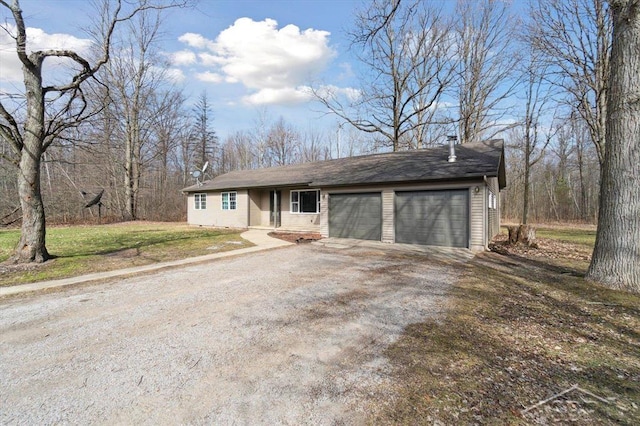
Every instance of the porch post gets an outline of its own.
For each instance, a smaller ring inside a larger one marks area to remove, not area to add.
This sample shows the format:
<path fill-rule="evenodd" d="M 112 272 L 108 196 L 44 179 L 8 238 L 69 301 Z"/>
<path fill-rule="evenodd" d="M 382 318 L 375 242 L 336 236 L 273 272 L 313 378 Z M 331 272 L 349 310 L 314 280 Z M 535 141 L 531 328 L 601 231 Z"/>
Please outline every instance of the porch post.
<path fill-rule="evenodd" d="M 278 203 L 277 205 L 278 200 L 277 193 L 277 188 L 274 188 L 273 195 L 274 193 L 273 204 L 274 208 L 273 209 L 273 216 L 274 214 L 273 220 L 274 226 L 274 230 L 276 230 L 278 226 Z"/>

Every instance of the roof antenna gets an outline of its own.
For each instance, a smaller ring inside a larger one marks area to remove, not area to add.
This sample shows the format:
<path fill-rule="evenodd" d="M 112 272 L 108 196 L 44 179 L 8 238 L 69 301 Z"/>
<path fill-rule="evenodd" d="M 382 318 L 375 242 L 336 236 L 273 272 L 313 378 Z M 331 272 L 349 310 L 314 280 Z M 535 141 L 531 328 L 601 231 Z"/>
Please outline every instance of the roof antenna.
<path fill-rule="evenodd" d="M 449 135 L 448 134 L 447 139 L 449 146 L 449 153 L 448 162 L 455 162 L 457 157 L 456 158 L 455 149 L 455 144 L 457 140 L 457 135 Z"/>
<path fill-rule="evenodd" d="M 206 161 L 203 166 L 201 170 L 197 169 L 191 172 L 191 176 L 195 178 L 198 186 L 200 186 L 203 184 L 200 180 L 200 177 L 204 177 L 204 174 L 210 162 Z"/>

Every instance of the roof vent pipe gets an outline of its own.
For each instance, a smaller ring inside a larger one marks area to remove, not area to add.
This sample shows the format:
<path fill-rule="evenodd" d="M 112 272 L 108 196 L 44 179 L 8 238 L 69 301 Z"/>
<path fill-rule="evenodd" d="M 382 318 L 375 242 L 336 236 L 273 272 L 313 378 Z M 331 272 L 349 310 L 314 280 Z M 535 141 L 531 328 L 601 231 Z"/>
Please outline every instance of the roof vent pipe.
<path fill-rule="evenodd" d="M 447 140 L 449 144 L 449 153 L 448 162 L 455 162 L 457 157 L 456 158 L 455 149 L 455 144 L 457 140 L 457 136 L 455 135 L 447 135 Z"/>

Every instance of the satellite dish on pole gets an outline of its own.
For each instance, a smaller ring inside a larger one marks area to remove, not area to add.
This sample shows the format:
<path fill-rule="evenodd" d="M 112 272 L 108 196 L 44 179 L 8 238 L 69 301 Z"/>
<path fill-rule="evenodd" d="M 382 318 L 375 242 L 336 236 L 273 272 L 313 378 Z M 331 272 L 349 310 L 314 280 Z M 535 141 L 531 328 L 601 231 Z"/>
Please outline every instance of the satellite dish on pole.
<path fill-rule="evenodd" d="M 197 169 L 191 172 L 192 177 L 196 179 L 198 187 L 199 186 L 203 184 L 200 180 L 201 177 L 204 177 L 204 174 L 210 162 L 206 161 L 203 166 L 202 169 Z"/>
<path fill-rule="evenodd" d="M 87 203 L 86 203 L 84 207 L 87 208 L 89 208 L 97 204 L 101 204 L 101 199 L 104 192 L 104 189 L 102 189 L 98 194 Z"/>
<path fill-rule="evenodd" d="M 84 208 L 90 208 L 95 205 L 98 205 L 98 215 L 100 221 L 101 219 L 101 209 L 103 205 L 104 204 L 100 201 L 103 195 L 105 190 L 101 188 L 100 192 L 95 195 L 90 201 L 85 204 Z M 81 195 L 85 198 L 87 194 L 85 191 L 81 191 Z"/>

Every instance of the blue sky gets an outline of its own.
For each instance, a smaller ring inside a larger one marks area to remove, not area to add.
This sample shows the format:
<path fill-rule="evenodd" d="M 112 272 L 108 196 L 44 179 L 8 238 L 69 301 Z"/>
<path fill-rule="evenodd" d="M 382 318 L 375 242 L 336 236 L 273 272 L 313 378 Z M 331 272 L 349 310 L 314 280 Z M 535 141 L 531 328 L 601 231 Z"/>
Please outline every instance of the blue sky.
<path fill-rule="evenodd" d="M 334 90 L 349 96 L 359 85 L 353 71 L 359 66 L 351 51 L 346 33 L 353 25 L 355 12 L 367 2 L 362 0 L 201 0 L 191 9 L 174 9 L 167 12 L 160 49 L 170 62 L 176 85 L 183 90 L 190 103 L 195 103 L 201 92 L 206 91 L 214 114 L 213 127 L 222 139 L 238 130 L 250 130 L 262 114 L 271 122 L 281 117 L 301 131 L 315 130 L 336 131 L 338 120 L 332 116 L 327 116 L 318 104 L 309 100 L 307 87 L 331 84 Z M 82 28 L 87 27 L 92 13 L 91 2 L 84 0 L 21 0 L 25 21 L 30 30 L 29 37 L 34 47 L 63 47 L 81 50 L 88 48 L 88 39 Z M 12 40 L 0 31 L 0 92 L 15 92 L 20 85 L 20 66 L 12 49 Z M 451 7 L 455 6 L 455 0 L 425 0 Z M 7 22 L 5 10 L 0 10 L 0 20 Z M 524 0 L 514 0 L 521 7 Z"/>
<path fill-rule="evenodd" d="M 166 13 L 163 38 L 160 49 L 171 61 L 177 87 L 182 88 L 192 104 L 203 91 L 207 92 L 214 114 L 214 128 L 222 138 L 238 130 L 247 130 L 253 126 L 259 115 L 265 115 L 272 122 L 281 116 L 288 122 L 303 131 L 313 128 L 325 128 L 337 120 L 324 117 L 319 106 L 309 102 L 305 89 L 310 83 L 328 82 L 345 91 L 357 84 L 350 69 L 357 65 L 350 53 L 345 31 L 352 25 L 354 12 L 363 3 L 358 0 L 312 0 L 266 1 L 244 0 L 201 0 L 193 9 L 172 9 Z M 30 36 L 37 47 L 69 47 L 81 50 L 87 47 L 86 35 L 83 31 L 92 12 L 90 2 L 83 0 L 22 0 L 21 5 L 27 26 L 33 29 Z M 20 88 L 20 67 L 11 48 L 12 41 L 5 36 L 0 42 L 0 89 L 6 93 Z M 6 15 L 3 10 L 1 18 L 4 23 Z"/>

